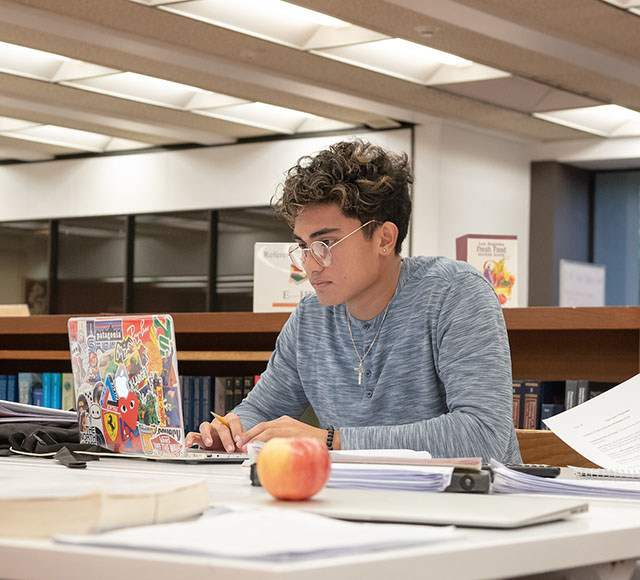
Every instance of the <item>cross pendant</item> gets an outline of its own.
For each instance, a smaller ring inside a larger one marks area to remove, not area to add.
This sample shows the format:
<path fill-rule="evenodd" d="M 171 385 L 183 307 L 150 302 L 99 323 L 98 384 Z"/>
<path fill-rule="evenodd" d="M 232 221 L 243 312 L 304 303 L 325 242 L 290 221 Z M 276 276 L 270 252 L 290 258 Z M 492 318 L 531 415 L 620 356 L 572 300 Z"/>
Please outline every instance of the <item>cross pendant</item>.
<path fill-rule="evenodd" d="M 363 372 L 363 366 L 361 362 L 358 367 L 354 367 L 354 371 L 358 372 L 358 385 L 361 385 L 362 376 Z"/>

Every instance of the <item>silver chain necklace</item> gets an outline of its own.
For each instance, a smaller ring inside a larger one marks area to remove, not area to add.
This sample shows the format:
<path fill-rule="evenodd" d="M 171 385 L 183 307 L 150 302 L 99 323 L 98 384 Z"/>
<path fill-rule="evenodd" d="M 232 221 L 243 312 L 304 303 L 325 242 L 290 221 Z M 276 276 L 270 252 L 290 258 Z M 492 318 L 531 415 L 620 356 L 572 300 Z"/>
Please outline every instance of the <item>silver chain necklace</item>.
<path fill-rule="evenodd" d="M 371 343 L 362 356 L 359 353 L 353 336 L 348 309 L 345 306 L 348 328 L 354 351 L 359 361 L 359 365 L 352 370 L 358 372 L 358 385 L 361 385 L 363 371 L 364 373 L 363 363 L 365 359 L 370 352 L 377 338 L 380 333 L 388 312 L 391 303 L 390 301 L 385 309 L 383 317 L 379 327 Z"/>

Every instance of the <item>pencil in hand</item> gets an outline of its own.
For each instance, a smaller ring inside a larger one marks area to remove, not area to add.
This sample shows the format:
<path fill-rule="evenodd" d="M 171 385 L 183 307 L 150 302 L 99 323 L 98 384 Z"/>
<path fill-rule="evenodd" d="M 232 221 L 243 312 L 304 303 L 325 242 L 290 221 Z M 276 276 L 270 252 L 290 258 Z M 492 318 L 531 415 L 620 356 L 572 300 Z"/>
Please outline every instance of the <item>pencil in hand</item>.
<path fill-rule="evenodd" d="M 225 418 L 218 414 L 212 411 L 210 411 L 212 416 L 219 421 L 228 428 L 230 429 L 230 425 L 228 421 Z"/>

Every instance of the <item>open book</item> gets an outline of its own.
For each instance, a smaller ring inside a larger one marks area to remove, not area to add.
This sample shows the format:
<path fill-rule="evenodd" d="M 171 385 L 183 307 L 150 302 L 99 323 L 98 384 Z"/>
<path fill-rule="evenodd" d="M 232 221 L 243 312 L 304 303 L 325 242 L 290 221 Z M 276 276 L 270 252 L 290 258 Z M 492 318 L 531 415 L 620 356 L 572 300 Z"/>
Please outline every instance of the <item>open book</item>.
<path fill-rule="evenodd" d="M 101 474 L 92 480 L 80 481 L 76 478 L 56 476 L 45 480 L 26 480 L 22 477 L 0 475 L 0 536 L 29 537 L 50 537 L 60 533 L 81 534 L 125 527 L 177 521 L 200 514 L 209 507 L 210 498 L 206 480 L 131 479 Z"/>

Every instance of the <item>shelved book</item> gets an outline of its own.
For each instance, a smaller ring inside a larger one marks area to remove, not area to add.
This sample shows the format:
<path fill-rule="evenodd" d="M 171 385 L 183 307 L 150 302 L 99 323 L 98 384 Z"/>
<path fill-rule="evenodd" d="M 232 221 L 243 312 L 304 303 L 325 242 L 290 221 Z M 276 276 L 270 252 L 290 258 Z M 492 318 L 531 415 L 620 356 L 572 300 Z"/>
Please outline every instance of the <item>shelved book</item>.
<path fill-rule="evenodd" d="M 182 396 L 183 414 L 186 431 L 198 431 L 200 423 L 211 421 L 211 411 L 223 416 L 239 405 L 252 389 L 259 379 L 260 375 L 227 376 L 210 377 L 206 376 L 181 375 L 180 381 Z"/>
<path fill-rule="evenodd" d="M 40 373 L 30 372 L 22 372 L 16 375 L 0 375 L 0 400 L 18 402 L 57 409 L 69 410 L 75 409 L 76 403 L 75 391 L 72 373 L 44 372 Z"/>

